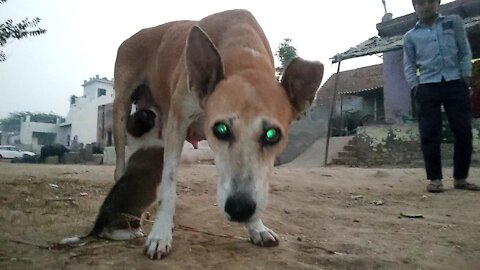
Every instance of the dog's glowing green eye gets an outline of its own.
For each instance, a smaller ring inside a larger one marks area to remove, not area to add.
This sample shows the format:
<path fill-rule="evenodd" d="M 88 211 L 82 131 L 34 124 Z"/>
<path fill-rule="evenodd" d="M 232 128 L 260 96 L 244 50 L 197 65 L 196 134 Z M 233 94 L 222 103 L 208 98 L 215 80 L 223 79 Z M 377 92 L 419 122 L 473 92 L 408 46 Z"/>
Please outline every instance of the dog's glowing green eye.
<path fill-rule="evenodd" d="M 217 133 L 222 134 L 226 134 L 228 132 L 228 128 L 227 128 L 226 124 L 222 123 L 217 123 L 219 124 L 215 125 L 215 130 L 216 128 Z"/>
<path fill-rule="evenodd" d="M 278 129 L 274 128 L 268 128 L 265 132 L 262 139 L 264 145 L 273 145 L 277 143 L 278 143 L 281 138 L 281 133 Z"/>
<path fill-rule="evenodd" d="M 228 125 L 222 122 L 218 122 L 214 124 L 213 129 L 213 134 L 220 140 L 224 140 L 228 141 L 228 140 L 232 139 L 232 135 L 228 126 Z"/>
<path fill-rule="evenodd" d="M 276 130 L 272 128 L 271 128 L 267 130 L 265 134 L 266 136 L 267 141 L 271 141 L 272 140 L 276 137 L 277 137 L 277 133 L 278 134 Z"/>

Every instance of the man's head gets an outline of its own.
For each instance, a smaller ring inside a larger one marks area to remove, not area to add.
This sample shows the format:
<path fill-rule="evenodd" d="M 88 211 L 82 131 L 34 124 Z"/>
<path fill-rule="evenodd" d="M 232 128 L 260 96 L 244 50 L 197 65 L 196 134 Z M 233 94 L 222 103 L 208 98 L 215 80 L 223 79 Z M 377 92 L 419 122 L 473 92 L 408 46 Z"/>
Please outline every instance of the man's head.
<path fill-rule="evenodd" d="M 438 12 L 441 0 L 412 0 L 412 3 L 414 7 L 416 13 L 419 19 L 427 23 L 432 22 L 437 18 Z"/>

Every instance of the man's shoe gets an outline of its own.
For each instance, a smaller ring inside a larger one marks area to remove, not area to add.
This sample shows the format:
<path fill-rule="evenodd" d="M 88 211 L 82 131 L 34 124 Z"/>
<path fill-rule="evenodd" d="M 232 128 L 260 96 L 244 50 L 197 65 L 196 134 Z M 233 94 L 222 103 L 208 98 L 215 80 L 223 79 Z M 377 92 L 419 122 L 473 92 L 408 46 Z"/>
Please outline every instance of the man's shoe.
<path fill-rule="evenodd" d="M 444 192 L 443 185 L 441 180 L 433 180 L 427 185 L 426 189 L 428 192 L 435 193 L 439 193 Z"/>
<path fill-rule="evenodd" d="M 465 180 L 454 180 L 454 187 L 455 189 L 459 189 L 473 191 L 480 191 L 480 187 L 474 184 L 470 183 Z"/>

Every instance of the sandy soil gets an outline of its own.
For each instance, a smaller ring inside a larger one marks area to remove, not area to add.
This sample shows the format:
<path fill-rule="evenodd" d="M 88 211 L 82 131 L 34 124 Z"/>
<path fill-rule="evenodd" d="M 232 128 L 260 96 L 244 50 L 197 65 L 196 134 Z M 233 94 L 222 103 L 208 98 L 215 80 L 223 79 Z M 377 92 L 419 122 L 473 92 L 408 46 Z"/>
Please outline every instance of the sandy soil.
<path fill-rule="evenodd" d="M 151 261 L 144 256 L 141 241 L 122 242 L 92 241 L 81 247 L 56 249 L 54 243 L 67 236 L 86 234 L 90 230 L 100 204 L 112 185 L 113 166 L 11 164 L 0 161 L 0 269 L 391 269 L 480 269 L 480 193 L 453 190 L 451 178 L 445 181 L 448 191 L 442 194 L 429 194 L 424 191 L 425 183 L 422 169 L 368 169 L 340 167 L 314 168 L 279 167 L 272 174 L 270 203 L 263 221 L 280 235 L 282 241 L 278 247 L 262 248 L 249 244 L 245 227 L 225 221 L 215 206 L 215 190 L 216 168 L 211 165 L 182 165 L 179 175 L 177 210 L 174 235 L 173 252 L 163 261 Z M 473 182 L 479 184 L 480 169 L 474 168 L 471 173 Z M 419 218 L 399 217 L 400 213 L 424 216 Z M 144 228 L 149 231 L 151 224 L 147 221 Z"/>

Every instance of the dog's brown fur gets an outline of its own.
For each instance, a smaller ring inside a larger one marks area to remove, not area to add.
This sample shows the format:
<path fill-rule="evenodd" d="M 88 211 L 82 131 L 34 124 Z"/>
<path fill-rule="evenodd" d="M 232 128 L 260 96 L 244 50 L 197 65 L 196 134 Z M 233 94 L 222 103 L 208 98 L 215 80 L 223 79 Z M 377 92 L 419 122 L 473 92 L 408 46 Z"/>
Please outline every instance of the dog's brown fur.
<path fill-rule="evenodd" d="M 131 107 L 132 97 L 137 89 L 149 89 L 155 106 L 161 119 L 162 138 L 145 138 L 141 147 L 136 150 L 155 145 L 155 141 L 165 147 L 164 159 L 149 157 L 151 167 L 161 167 L 164 161 L 161 183 L 156 192 L 156 200 L 162 200 L 153 228 L 146 241 L 145 253 L 151 258 L 161 258 L 168 254 L 171 248 L 171 231 L 176 198 L 175 183 L 177 166 L 184 141 L 189 141 L 195 146 L 197 141 L 207 138 L 213 151 L 220 178 L 217 195 L 221 210 L 230 209 L 242 212 L 237 218 L 234 213 L 225 213 L 227 218 L 245 223 L 253 243 L 263 246 L 278 245 L 278 236 L 263 224 L 259 216 L 265 208 L 268 194 L 267 176 L 276 156 L 281 152 L 286 143 L 289 125 L 312 101 L 323 76 L 323 64 L 298 58 L 292 61 L 285 70 L 281 83 L 276 82 L 274 64 L 271 49 L 263 31 L 251 14 L 244 10 L 232 10 L 208 16 L 200 21 L 178 21 L 142 30 L 121 44 L 115 66 L 115 86 L 116 94 L 113 106 L 114 135 L 117 161 L 114 179 L 121 179 L 130 169 L 130 162 L 125 173 L 126 124 Z M 227 123 L 231 132 L 228 142 L 217 137 L 212 130 L 217 122 Z M 278 142 L 266 145 L 262 140 L 268 128 L 273 128 L 279 132 Z M 135 177 L 144 178 L 142 171 Z M 232 205 L 225 206 L 226 201 Z"/>

